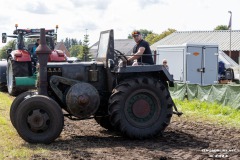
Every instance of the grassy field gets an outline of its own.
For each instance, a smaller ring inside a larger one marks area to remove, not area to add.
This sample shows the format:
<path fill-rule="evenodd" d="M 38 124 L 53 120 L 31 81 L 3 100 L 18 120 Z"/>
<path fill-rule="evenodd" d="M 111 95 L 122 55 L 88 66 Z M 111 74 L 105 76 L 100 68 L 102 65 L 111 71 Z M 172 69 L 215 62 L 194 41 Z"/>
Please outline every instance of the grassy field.
<path fill-rule="evenodd" d="M 10 122 L 9 113 L 10 107 L 13 99 L 14 98 L 5 94 L 0 92 L 0 138 L 0 159 L 32 159 L 32 156 L 37 154 L 46 155 L 50 154 L 48 149 L 47 149 L 46 145 L 32 145 L 27 143 L 20 138 Z M 211 104 L 204 102 L 200 102 L 196 100 L 190 102 L 186 100 L 184 101 L 174 100 L 179 110 L 184 113 L 183 118 L 191 120 L 204 121 L 209 122 L 214 122 L 217 124 L 224 125 L 232 127 L 240 127 L 240 110 L 235 110 L 229 107 L 225 106 L 220 106 L 215 103 Z"/>
<path fill-rule="evenodd" d="M 218 125 L 223 125 L 227 127 L 235 127 L 240 128 L 240 110 L 233 109 L 232 107 L 228 106 L 222 106 L 216 103 L 202 102 L 198 100 L 194 100 L 190 101 L 186 100 L 183 101 L 175 99 L 174 101 L 179 110 L 183 112 L 184 114 L 183 116 L 189 119 L 193 119 L 196 121 L 204 121 L 214 123 Z"/>
<path fill-rule="evenodd" d="M 43 149 L 42 145 L 31 145 L 25 142 L 21 139 L 12 125 L 10 121 L 9 112 L 10 108 L 13 98 L 4 93 L 0 92 L 0 138 L 0 151 L 1 149 L 0 155 L 0 159 L 30 159 L 32 155 L 45 152 L 49 152 L 47 150 Z"/>

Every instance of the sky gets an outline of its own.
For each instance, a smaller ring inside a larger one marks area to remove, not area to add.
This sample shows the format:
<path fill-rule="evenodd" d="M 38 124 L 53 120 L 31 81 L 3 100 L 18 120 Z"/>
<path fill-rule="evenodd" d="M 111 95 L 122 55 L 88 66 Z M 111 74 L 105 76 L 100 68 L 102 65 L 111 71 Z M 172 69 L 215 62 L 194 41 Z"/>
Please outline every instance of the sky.
<path fill-rule="evenodd" d="M 0 32 L 3 33 L 12 34 L 16 23 L 19 29 L 30 28 L 37 28 L 54 29 L 57 24 L 59 26 L 58 33 L 58 42 L 68 37 L 83 41 L 85 33 L 89 35 L 89 46 L 90 46 L 99 40 L 100 32 L 105 30 L 114 29 L 114 39 L 126 39 L 131 32 L 136 29 L 146 29 L 158 34 L 170 28 L 180 31 L 212 30 L 219 25 L 229 25 L 230 13 L 227 12 L 232 11 L 232 30 L 240 30 L 240 17 L 239 0 L 156 0 L 23 0 L 19 1 L 15 0 L 0 0 Z M 0 41 L 0 47 L 4 45 Z"/>

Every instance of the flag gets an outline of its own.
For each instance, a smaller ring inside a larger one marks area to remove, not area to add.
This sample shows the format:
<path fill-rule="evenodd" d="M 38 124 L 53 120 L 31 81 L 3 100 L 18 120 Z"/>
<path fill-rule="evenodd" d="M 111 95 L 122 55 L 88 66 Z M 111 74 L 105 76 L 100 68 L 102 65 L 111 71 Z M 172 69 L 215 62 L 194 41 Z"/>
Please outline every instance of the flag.
<path fill-rule="evenodd" d="M 228 28 L 228 29 L 232 29 L 232 15 L 231 13 L 230 18 Z"/>

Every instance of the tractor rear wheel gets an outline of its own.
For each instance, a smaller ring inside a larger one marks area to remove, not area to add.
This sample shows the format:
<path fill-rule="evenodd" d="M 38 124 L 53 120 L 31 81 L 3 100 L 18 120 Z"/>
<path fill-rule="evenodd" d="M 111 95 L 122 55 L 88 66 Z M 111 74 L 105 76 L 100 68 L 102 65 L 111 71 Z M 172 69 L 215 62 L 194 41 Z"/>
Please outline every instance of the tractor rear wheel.
<path fill-rule="evenodd" d="M 50 98 L 46 96 L 39 95 L 35 95 L 25 100 L 21 103 L 20 104 L 16 111 L 15 116 L 16 114 L 16 129 L 20 136 L 26 141 L 30 143 L 43 143 L 48 144 L 54 141 L 60 134 L 63 128 L 64 122 L 63 112 L 57 102 Z"/>
<path fill-rule="evenodd" d="M 0 91 L 2 92 L 6 92 L 7 90 L 7 88 L 6 83 L 2 82 L 4 83 L 0 83 Z"/>
<path fill-rule="evenodd" d="M 28 89 L 23 89 L 16 86 L 15 77 L 18 77 L 29 76 L 29 69 L 28 71 L 29 65 L 28 67 L 29 63 L 27 62 L 16 62 L 10 58 L 8 59 L 7 68 L 7 85 L 8 93 L 13 96 L 15 96 L 20 93 L 25 91 Z"/>
<path fill-rule="evenodd" d="M 5 92 L 7 91 L 6 80 L 6 73 L 7 65 L 7 61 L 3 60 L 5 61 L 0 61 L 0 91 Z"/>
<path fill-rule="evenodd" d="M 27 96 L 28 96 L 32 97 L 30 96 L 38 94 L 36 93 L 38 92 L 31 91 L 27 91 L 25 92 L 24 92 L 17 96 L 13 101 L 10 108 L 10 119 L 13 126 L 16 127 L 16 116 L 15 114 L 18 107 L 20 103 L 24 101 Z"/>
<path fill-rule="evenodd" d="M 137 139 L 142 139 L 149 138 L 155 136 L 164 131 L 165 128 L 169 125 L 172 115 L 173 111 L 172 109 L 173 103 L 169 92 L 164 85 L 160 82 L 154 79 L 146 77 L 138 77 L 140 78 L 129 79 L 124 81 L 114 89 L 113 93 L 109 100 L 109 113 L 111 118 L 111 122 L 113 126 L 120 130 L 121 133 L 130 138 Z"/>

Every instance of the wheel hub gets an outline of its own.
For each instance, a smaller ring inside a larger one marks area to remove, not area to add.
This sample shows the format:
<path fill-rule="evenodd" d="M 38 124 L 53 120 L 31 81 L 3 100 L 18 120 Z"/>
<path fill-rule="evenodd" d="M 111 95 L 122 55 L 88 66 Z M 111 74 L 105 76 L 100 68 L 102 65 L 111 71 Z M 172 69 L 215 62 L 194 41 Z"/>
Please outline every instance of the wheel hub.
<path fill-rule="evenodd" d="M 44 111 L 39 109 L 36 109 L 29 113 L 27 120 L 29 126 L 33 132 L 41 132 L 47 129 L 49 125 L 49 121 L 50 122 L 48 114 Z"/>
<path fill-rule="evenodd" d="M 151 109 L 150 108 L 149 103 L 145 100 L 141 99 L 139 100 L 138 100 L 134 103 L 132 107 L 133 113 L 136 117 L 140 118 L 144 118 L 149 115 Z"/>
<path fill-rule="evenodd" d="M 156 105 L 153 99 L 152 100 L 152 96 L 147 93 L 137 93 L 129 99 L 128 103 L 127 112 L 130 117 L 129 116 L 129 120 L 138 125 L 143 126 L 141 125 L 146 125 L 152 121 L 156 110 Z"/>

